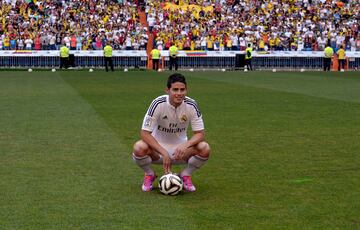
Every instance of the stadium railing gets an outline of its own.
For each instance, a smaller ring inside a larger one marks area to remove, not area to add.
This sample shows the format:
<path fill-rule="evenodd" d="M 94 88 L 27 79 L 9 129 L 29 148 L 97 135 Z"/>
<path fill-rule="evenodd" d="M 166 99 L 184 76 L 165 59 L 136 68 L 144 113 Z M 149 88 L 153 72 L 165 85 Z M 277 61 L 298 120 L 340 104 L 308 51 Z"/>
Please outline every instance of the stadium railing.
<path fill-rule="evenodd" d="M 291 52 L 281 51 L 275 52 L 253 52 L 252 65 L 257 69 L 270 69 L 274 68 L 288 70 L 305 68 L 303 69 L 323 69 L 323 51 L 313 52 L 307 51 L 301 52 L 293 51 Z M 236 63 L 236 55 L 245 53 L 241 51 L 179 51 L 178 58 L 178 64 L 181 69 L 218 69 L 222 68 L 229 69 L 235 69 Z M 45 68 L 56 67 L 60 65 L 59 51 L 22 51 L 8 50 L 6 51 L 0 51 L 0 68 L 25 68 L 29 67 L 36 68 Z M 146 68 L 148 60 L 146 51 L 116 51 L 113 51 L 113 58 L 114 66 L 118 68 Z M 70 51 L 74 56 L 75 66 L 85 68 L 103 68 L 103 51 L 99 50 L 97 51 Z M 360 65 L 360 52 L 351 52 L 347 51 L 347 57 L 348 69 L 358 69 Z M 161 51 L 161 63 L 162 68 L 167 68 L 169 64 L 169 51 Z"/>
<path fill-rule="evenodd" d="M 0 51 L 0 68 L 26 68 L 30 67 L 35 68 L 41 68 L 58 67 L 60 64 L 60 58 L 59 51 L 42 51 L 14 50 L 9 50 L 7 51 Z M 147 56 L 146 51 L 113 51 L 113 63 L 115 67 L 122 68 L 134 67 L 135 68 L 145 68 L 147 61 Z M 74 63 L 73 63 L 75 67 L 92 68 L 103 68 L 104 64 L 103 51 L 99 50 L 97 51 L 70 51 L 70 55 L 74 55 Z"/>

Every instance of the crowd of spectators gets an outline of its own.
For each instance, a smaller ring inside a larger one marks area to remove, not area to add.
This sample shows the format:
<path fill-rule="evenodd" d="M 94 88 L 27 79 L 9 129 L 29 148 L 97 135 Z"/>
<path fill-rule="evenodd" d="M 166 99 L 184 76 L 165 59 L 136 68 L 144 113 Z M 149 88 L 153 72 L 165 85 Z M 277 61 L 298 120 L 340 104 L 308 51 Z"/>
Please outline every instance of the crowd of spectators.
<path fill-rule="evenodd" d="M 137 6 L 130 1 L 120 0 L 22 0 L 6 0 L 1 1 L 0 24 L 0 49 L 6 50 L 11 49 L 52 50 L 58 49 L 63 43 L 72 50 L 102 50 L 108 40 L 115 49 L 146 49 L 146 45 L 148 40 L 147 29 L 139 22 Z"/>
<path fill-rule="evenodd" d="M 155 38 L 155 45 L 160 49 L 168 49 L 171 41 L 175 42 L 180 49 L 187 50 L 245 50 L 248 43 L 252 44 L 254 49 L 258 51 L 277 50 L 293 51 L 297 50 L 314 51 L 323 50 L 328 41 L 336 51 L 342 44 L 348 50 L 360 50 L 359 24 L 360 20 L 360 6 L 358 0 L 310 0 L 201 0 L 177 1 L 175 7 L 160 0 L 147 0 L 146 9 L 149 25 Z M 196 11 L 191 5 L 202 5 L 202 10 Z M 214 10 L 207 10 L 209 6 Z"/>
<path fill-rule="evenodd" d="M 1 4 L 0 19 L 0 49 L 4 50 L 13 49 L 56 50 L 64 43 L 72 50 L 98 50 L 103 48 L 108 40 L 115 50 L 135 50 L 146 49 L 150 32 L 154 38 L 154 46 L 161 50 L 168 49 L 173 41 L 180 50 L 244 50 L 250 42 L 256 51 L 278 50 L 299 50 L 312 51 L 323 50 L 328 41 L 335 50 L 342 45 L 348 50 L 355 51 L 360 49 L 359 23 L 360 19 L 360 6 L 358 0 L 177 0 L 173 1 L 151 0 L 145 1 L 145 9 L 149 29 L 140 23 L 138 12 L 138 1 L 116 0 L 2 0 Z"/>

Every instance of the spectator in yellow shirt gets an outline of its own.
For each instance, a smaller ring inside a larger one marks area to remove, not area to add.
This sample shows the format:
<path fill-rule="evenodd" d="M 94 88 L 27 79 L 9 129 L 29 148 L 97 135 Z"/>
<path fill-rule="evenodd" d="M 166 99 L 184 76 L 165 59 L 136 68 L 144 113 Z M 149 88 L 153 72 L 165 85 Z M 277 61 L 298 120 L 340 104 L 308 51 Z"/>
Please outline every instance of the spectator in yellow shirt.
<path fill-rule="evenodd" d="M 213 49 L 213 42 L 210 36 L 208 36 L 206 40 L 207 44 L 207 50 L 212 51 Z"/>
<path fill-rule="evenodd" d="M 275 40 L 272 36 L 269 41 L 270 50 L 275 50 Z"/>
<path fill-rule="evenodd" d="M 4 50 L 9 50 L 10 48 L 10 39 L 8 35 L 6 35 L 3 41 Z"/>
<path fill-rule="evenodd" d="M 227 38 L 226 45 L 226 50 L 231 50 L 232 44 L 232 42 L 230 38 Z"/>
<path fill-rule="evenodd" d="M 258 46 L 258 51 L 264 51 L 265 45 L 265 43 L 263 39 L 260 39 Z"/>
<path fill-rule="evenodd" d="M 281 50 L 281 41 L 279 37 L 276 37 L 275 40 L 275 50 Z"/>

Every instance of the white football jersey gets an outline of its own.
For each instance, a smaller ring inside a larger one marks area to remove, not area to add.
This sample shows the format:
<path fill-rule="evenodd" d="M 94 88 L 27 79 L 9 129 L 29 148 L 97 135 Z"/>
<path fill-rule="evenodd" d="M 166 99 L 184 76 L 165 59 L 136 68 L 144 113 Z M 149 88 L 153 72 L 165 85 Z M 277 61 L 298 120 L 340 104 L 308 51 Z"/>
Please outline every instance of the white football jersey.
<path fill-rule="evenodd" d="M 155 138 L 159 143 L 175 145 L 187 141 L 187 130 L 190 123 L 192 131 L 197 131 L 204 130 L 204 125 L 201 113 L 195 101 L 189 97 L 185 97 L 185 98 L 181 105 L 176 108 L 170 104 L 168 95 L 163 95 L 156 98 L 151 104 L 144 118 L 142 126 L 142 130 L 150 131 Z"/>

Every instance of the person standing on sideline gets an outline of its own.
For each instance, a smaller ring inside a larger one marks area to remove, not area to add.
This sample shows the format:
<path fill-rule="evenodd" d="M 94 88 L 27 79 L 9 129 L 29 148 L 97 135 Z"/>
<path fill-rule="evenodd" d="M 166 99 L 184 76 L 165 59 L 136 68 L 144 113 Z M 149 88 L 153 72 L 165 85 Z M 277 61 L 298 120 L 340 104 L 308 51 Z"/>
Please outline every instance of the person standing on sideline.
<path fill-rule="evenodd" d="M 170 62 L 169 69 L 171 72 L 173 65 L 175 68 L 175 70 L 178 70 L 178 60 L 177 62 L 178 49 L 174 44 L 173 42 L 171 46 L 169 49 Z"/>
<path fill-rule="evenodd" d="M 156 70 L 156 72 L 159 68 L 159 60 L 161 55 L 159 50 L 155 47 L 150 53 L 152 61 L 153 69 L 154 70 Z"/>
<path fill-rule="evenodd" d="M 329 42 L 327 46 L 324 50 L 324 59 L 323 63 L 324 67 L 324 71 L 330 71 L 331 63 L 331 59 L 334 53 L 333 49 L 331 47 Z"/>
<path fill-rule="evenodd" d="M 252 71 L 253 70 L 252 67 L 252 51 L 253 51 L 250 43 L 249 42 L 248 46 L 245 51 L 245 66 L 247 69 Z"/>
<path fill-rule="evenodd" d="M 69 65 L 69 48 L 63 44 L 62 43 L 62 47 L 60 49 L 60 68 L 61 70 L 64 66 L 64 68 L 67 69 Z"/>
<path fill-rule="evenodd" d="M 345 69 L 345 64 L 346 54 L 344 48 L 343 50 L 343 45 L 341 45 L 339 50 L 337 51 L 338 59 L 338 71 L 343 70 L 341 69 Z"/>
<path fill-rule="evenodd" d="M 108 72 L 108 65 L 110 65 L 111 71 L 114 71 L 114 69 L 112 57 L 112 52 L 113 50 L 111 46 L 109 41 L 107 41 L 105 46 L 103 50 L 104 56 L 104 60 L 106 72 Z"/>
<path fill-rule="evenodd" d="M 204 141 L 205 133 L 202 115 L 196 102 L 187 96 L 187 84 L 185 78 L 182 74 L 176 73 L 169 76 L 167 83 L 167 87 L 165 90 L 167 94 L 157 97 L 151 104 L 145 115 L 140 133 L 141 139 L 134 144 L 132 156 L 135 162 L 145 173 L 142 189 L 144 192 L 153 190 L 153 183 L 156 178 L 156 173 L 151 169 L 151 164 L 162 164 L 165 174 L 171 173 L 171 164 L 186 164 L 186 167 L 181 171 L 180 176 L 184 183 L 184 189 L 192 192 L 196 190 L 195 186 L 192 183 L 191 176 L 193 172 L 205 164 L 209 158 L 210 152 L 210 147 L 208 143 Z M 189 140 L 186 131 L 191 124 L 193 135 Z"/>

